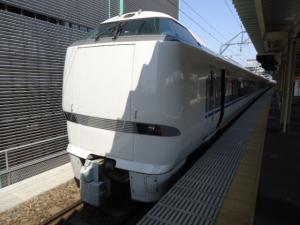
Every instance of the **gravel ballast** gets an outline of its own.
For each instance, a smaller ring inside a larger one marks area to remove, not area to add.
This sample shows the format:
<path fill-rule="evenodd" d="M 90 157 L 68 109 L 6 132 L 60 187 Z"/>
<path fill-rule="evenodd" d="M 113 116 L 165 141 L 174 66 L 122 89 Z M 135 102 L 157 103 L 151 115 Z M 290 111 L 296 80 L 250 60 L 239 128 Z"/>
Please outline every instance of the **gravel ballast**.
<path fill-rule="evenodd" d="M 18 206 L 8 210 L 0 214 L 0 225 L 37 225 L 41 223 L 50 217 L 58 212 L 74 203 L 80 199 L 80 192 L 73 179 L 53 189 L 35 197 Z"/>

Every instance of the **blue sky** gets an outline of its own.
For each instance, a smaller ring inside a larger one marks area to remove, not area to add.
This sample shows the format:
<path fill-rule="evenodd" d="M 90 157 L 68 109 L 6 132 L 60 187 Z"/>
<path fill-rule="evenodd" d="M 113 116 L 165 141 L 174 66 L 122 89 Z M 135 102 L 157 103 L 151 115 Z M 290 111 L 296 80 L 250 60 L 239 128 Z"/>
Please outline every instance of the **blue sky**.
<path fill-rule="evenodd" d="M 240 28 L 242 24 L 236 11 L 232 3 L 232 0 L 180 0 L 180 5 L 179 20 L 190 29 L 200 37 L 207 44 L 209 48 L 218 53 L 221 43 L 225 43 L 225 42 L 233 37 L 241 31 L 244 27 Z M 256 51 L 252 44 L 243 46 L 241 53 L 239 46 L 233 46 L 229 47 L 227 51 L 222 55 L 228 56 L 232 58 L 237 61 L 243 65 L 247 65 L 247 59 L 255 59 Z M 234 42 L 240 41 L 240 37 Z M 184 14 L 188 14 L 187 15 L 192 18 L 189 18 Z M 246 39 L 249 36 L 246 34 Z M 196 14 L 200 14 L 200 16 Z"/>

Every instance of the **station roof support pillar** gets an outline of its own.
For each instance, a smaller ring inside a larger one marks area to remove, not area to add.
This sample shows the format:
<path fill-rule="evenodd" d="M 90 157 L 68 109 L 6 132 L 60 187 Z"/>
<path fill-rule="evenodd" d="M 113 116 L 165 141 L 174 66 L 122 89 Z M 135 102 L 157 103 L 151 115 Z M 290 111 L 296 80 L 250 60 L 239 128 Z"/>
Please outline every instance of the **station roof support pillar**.
<path fill-rule="evenodd" d="M 284 83 L 281 84 L 281 104 L 280 108 L 281 112 L 281 118 L 280 118 L 282 129 L 283 132 L 286 133 L 288 124 L 290 123 L 290 118 L 292 101 L 293 97 L 293 86 L 295 74 L 295 66 L 296 40 L 293 38 L 289 38 L 288 43 L 288 48 L 287 53 L 286 60 L 283 61 L 284 66 L 282 71 L 283 79 L 279 81 Z"/>

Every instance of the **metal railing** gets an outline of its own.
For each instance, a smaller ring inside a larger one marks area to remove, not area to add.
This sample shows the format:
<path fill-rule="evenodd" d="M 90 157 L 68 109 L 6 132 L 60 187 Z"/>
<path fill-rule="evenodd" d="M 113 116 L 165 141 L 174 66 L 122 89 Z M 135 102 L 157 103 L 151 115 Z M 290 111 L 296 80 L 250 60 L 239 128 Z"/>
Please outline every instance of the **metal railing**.
<path fill-rule="evenodd" d="M 66 146 L 67 142 L 67 135 L 63 135 L 56 137 L 47 139 L 47 140 L 40 141 L 24 145 L 15 147 L 0 151 L 0 188 L 22 180 L 28 177 L 28 176 L 37 174 L 38 171 L 29 171 L 30 174 L 26 173 L 25 175 L 21 175 L 25 173 L 20 172 L 22 169 L 30 167 L 38 164 L 44 162 L 60 157 L 63 157 L 68 153 L 64 150 L 59 150 L 56 152 L 42 151 L 38 152 L 34 150 L 41 145 L 46 146 L 44 145 L 50 144 L 51 146 L 51 142 L 56 142 L 62 139 L 62 144 Z M 27 152 L 23 150 L 27 148 L 33 149 L 30 153 L 33 159 L 31 157 L 27 157 Z M 50 163 L 47 167 L 50 168 L 52 167 Z M 63 160 L 63 162 L 68 161 L 68 160 Z M 14 154 L 10 153 L 14 152 Z M 37 155 L 34 154 L 37 153 Z"/>

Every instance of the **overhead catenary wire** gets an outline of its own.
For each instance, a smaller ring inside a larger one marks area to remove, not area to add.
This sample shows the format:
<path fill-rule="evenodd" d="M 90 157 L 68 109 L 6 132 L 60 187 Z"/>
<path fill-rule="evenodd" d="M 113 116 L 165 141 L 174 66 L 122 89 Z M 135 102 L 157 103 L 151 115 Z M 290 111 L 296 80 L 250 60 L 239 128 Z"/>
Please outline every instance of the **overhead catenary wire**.
<path fill-rule="evenodd" d="M 170 0 L 168 0 L 169 3 L 185 16 L 196 25 L 203 31 L 210 36 L 213 40 L 222 45 L 223 44 L 225 44 L 221 41 L 210 32 L 206 29 L 198 22 L 194 19 L 187 13 L 183 10 L 179 8 L 175 3 Z M 245 63 L 247 63 L 247 61 L 246 60 L 241 58 L 242 57 L 235 57 L 237 58 Z M 234 54 L 230 49 L 229 51 Z"/>
<path fill-rule="evenodd" d="M 241 22 L 236 16 L 230 7 L 229 2 L 228 4 L 227 0 L 223 0 L 227 8 L 231 15 L 232 15 L 233 19 L 236 23 L 241 29 L 242 31 L 243 29 L 243 24 Z M 246 60 L 242 60 L 247 63 L 247 59 Z"/>
<path fill-rule="evenodd" d="M 237 24 L 238 26 L 242 28 L 242 24 L 236 17 L 229 5 L 227 1 L 228 0 L 224 0 L 224 2 L 227 8 L 232 16 L 234 20 Z"/>
<path fill-rule="evenodd" d="M 201 19 L 212 29 L 217 33 L 227 42 L 228 42 L 227 36 L 226 38 L 218 29 L 217 29 L 212 25 L 198 12 L 187 2 L 184 0 L 181 1 L 185 4 L 186 4 L 189 9 L 193 12 Z M 237 50 L 239 50 L 238 48 L 237 46 Z"/>
<path fill-rule="evenodd" d="M 168 0 L 169 3 L 175 7 L 184 15 L 188 18 L 194 23 L 203 31 L 207 34 L 217 42 L 220 44 L 224 44 L 210 32 L 206 29 L 199 23 L 190 16 L 184 11 L 177 6 L 177 5 L 172 2 L 173 1 Z"/>
<path fill-rule="evenodd" d="M 212 25 L 198 12 L 187 2 L 184 0 L 181 1 L 185 4 L 186 4 L 189 9 L 197 15 L 212 29 L 217 33 L 226 41 L 228 41 L 226 37 Z"/>

